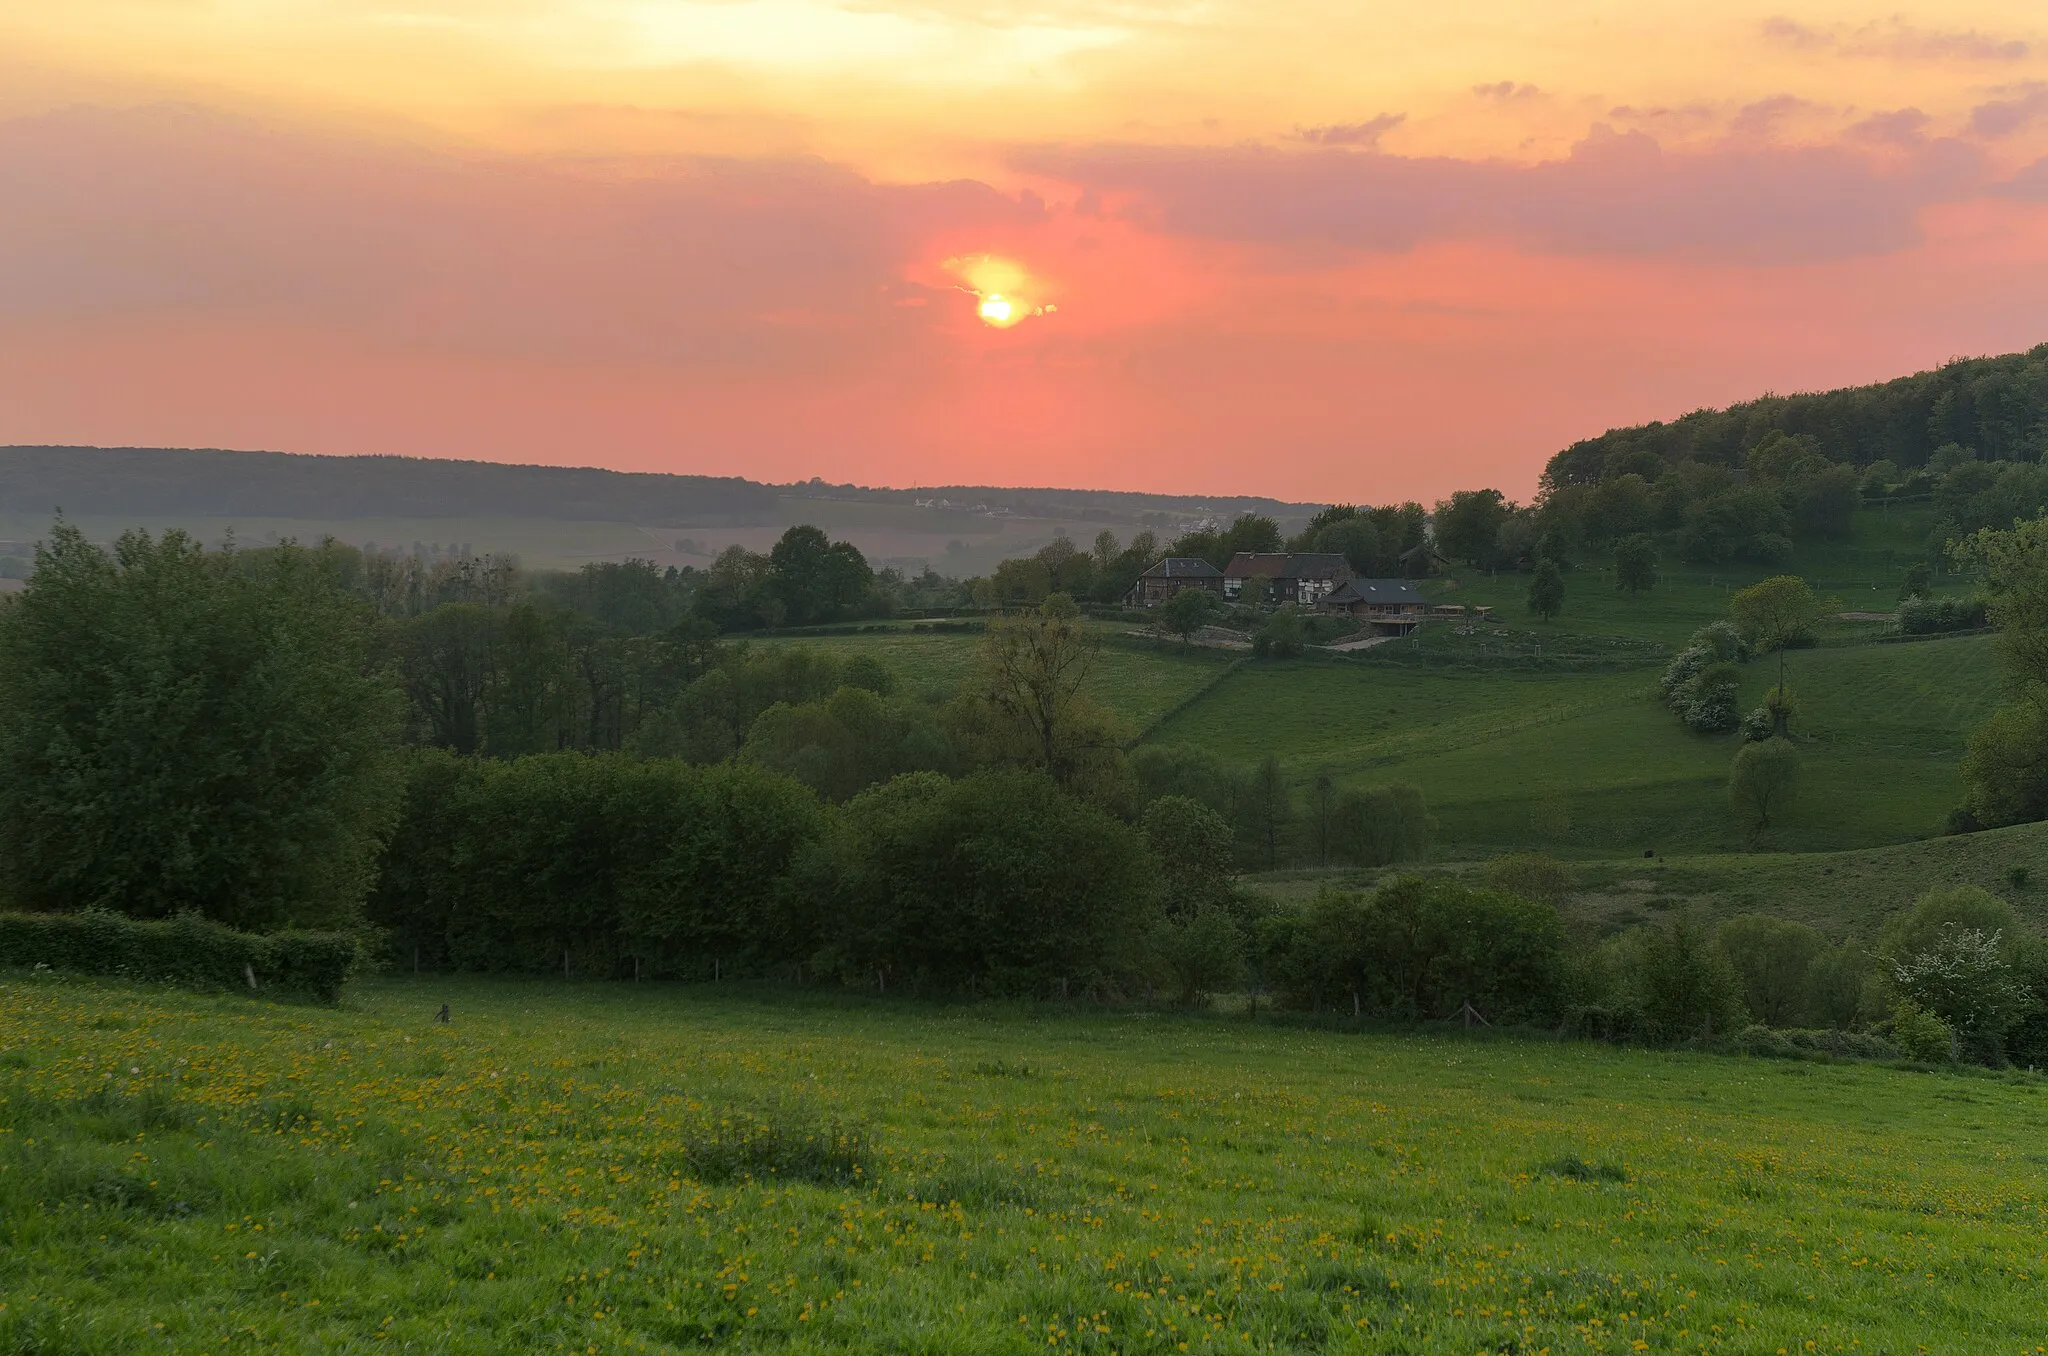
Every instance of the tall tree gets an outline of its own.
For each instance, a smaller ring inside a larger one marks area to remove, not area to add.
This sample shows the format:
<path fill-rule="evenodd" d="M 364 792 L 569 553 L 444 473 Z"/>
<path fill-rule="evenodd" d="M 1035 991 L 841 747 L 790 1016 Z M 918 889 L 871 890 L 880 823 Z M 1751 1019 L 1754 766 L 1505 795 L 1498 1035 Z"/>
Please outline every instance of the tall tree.
<path fill-rule="evenodd" d="M 1646 533 L 1635 533 L 1621 538 L 1616 544 L 1614 551 L 1617 588 L 1633 596 L 1652 590 L 1656 584 L 1659 559 L 1654 539 Z"/>
<path fill-rule="evenodd" d="M 1736 593 L 1730 603 L 1730 618 L 1756 653 L 1778 652 L 1778 686 L 1784 687 L 1784 657 L 1787 648 L 1808 640 L 1819 619 L 1820 605 L 1809 585 L 1799 576 L 1777 575 Z"/>
<path fill-rule="evenodd" d="M 1114 724 L 1083 690 L 1101 649 L 1099 639 L 1084 627 L 1077 607 L 1067 595 L 1054 594 L 1036 609 L 992 622 L 984 637 L 972 701 L 986 717 L 979 731 L 991 740 L 993 759 L 1042 770 L 1062 784 L 1070 784 L 1117 749 L 1120 743 Z"/>
<path fill-rule="evenodd" d="M 1181 589 L 1161 605 L 1158 613 L 1159 623 L 1165 630 L 1182 638 L 1184 649 L 1190 643 L 1192 635 L 1208 623 L 1220 605 L 1215 595 L 1205 588 L 1191 587 Z"/>
<path fill-rule="evenodd" d="M 1563 576 L 1556 561 L 1546 556 L 1538 561 L 1527 595 L 1529 610 L 1548 623 L 1562 610 L 1565 593 Z"/>
<path fill-rule="evenodd" d="M 96 905 L 146 916 L 193 910 L 239 927 L 265 928 L 289 921 L 345 926 L 367 893 L 399 789 L 394 751 L 401 701 L 391 681 L 370 664 L 370 611 L 332 586 L 317 553 L 286 547 L 246 566 L 231 552 L 209 552 L 183 533 L 125 533 L 109 553 L 61 521 L 37 552 L 35 576 L 0 616 L 0 866 L 9 902 L 31 909 L 71 910 Z"/>
<path fill-rule="evenodd" d="M 1782 816 L 1792 803 L 1799 785 L 1801 762 L 1796 746 L 1782 736 L 1745 744 L 1738 751 L 1731 769 L 1729 792 L 1731 804 L 1745 819 L 1751 837 L 1769 829 L 1773 815 Z"/>
<path fill-rule="evenodd" d="M 1434 522 L 1436 545 L 1443 555 L 1476 566 L 1488 564 L 1492 560 L 1501 529 L 1512 511 L 1502 492 L 1493 489 L 1454 492 L 1447 500 L 1437 503 Z"/>

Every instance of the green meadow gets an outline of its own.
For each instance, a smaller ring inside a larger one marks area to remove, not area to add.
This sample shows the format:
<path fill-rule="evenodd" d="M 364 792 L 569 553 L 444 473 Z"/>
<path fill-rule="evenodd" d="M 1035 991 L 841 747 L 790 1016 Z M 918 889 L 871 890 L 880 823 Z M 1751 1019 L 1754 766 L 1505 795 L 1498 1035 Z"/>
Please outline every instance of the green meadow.
<path fill-rule="evenodd" d="M 1612 672 L 1552 673 L 1467 667 L 1436 669 L 1315 656 L 1245 665 L 1150 732 L 1152 741 L 1199 745 L 1247 762 L 1273 752 L 1298 786 L 1325 771 L 1342 786 L 1404 781 L 1422 788 L 1439 823 L 1438 842 L 1453 853 L 1533 848 L 1568 856 L 1740 850 L 1753 845 L 1725 806 L 1725 785 L 1737 738 L 1690 733 L 1657 699 L 1655 667 Z M 1795 726 L 1806 761 L 1800 799 L 1762 845 L 1777 850 L 1818 851 L 1870 847 L 1931 836 L 1963 793 L 1957 766 L 1969 732 L 1994 708 L 1998 687 L 1987 636 L 1905 643 L 1826 646 L 1789 655 L 1786 678 L 1801 700 Z M 1744 708 L 1758 704 L 1777 674 L 1774 660 L 1750 663 L 1744 675 Z"/>
<path fill-rule="evenodd" d="M 911 1006 L 765 990 L 440 979 L 367 983 L 339 1010 L 17 976 L 0 982 L 0 1344 L 8 1352 L 871 1352 L 2016 1352 L 2048 1349 L 2048 1174 L 2042 1081 L 1432 1034 L 1384 1035 L 1093 1009 Z"/>

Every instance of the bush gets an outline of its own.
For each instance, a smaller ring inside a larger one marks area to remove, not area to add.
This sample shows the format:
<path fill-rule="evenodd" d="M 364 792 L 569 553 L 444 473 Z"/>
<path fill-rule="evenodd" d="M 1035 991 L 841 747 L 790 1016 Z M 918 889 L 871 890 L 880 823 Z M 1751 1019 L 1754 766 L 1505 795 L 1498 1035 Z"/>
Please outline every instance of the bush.
<path fill-rule="evenodd" d="M 1689 729 L 1702 733 L 1722 733 L 1735 729 L 1740 722 L 1738 710 L 1739 675 L 1733 663 L 1715 663 L 1703 669 L 1679 691 L 1673 703 L 1674 708 Z"/>
<path fill-rule="evenodd" d="M 1663 1041 L 1678 1041 L 1733 1031 L 1747 1024 L 1742 979 L 1715 938 L 1690 918 L 1678 917 L 1665 927 L 1647 930 L 1639 940 L 1630 986 L 1653 1034 Z"/>
<path fill-rule="evenodd" d="M 1161 920 L 1155 927 L 1152 950 L 1181 1003 L 1192 1006 L 1203 1004 L 1211 994 L 1233 988 L 1244 976 L 1245 938 L 1237 920 L 1224 908 L 1206 905 L 1185 918 Z"/>
<path fill-rule="evenodd" d="M 259 990 L 333 1002 L 361 962 L 359 941 L 349 934 L 289 931 L 260 936 L 236 931 L 189 913 L 167 920 L 137 920 L 102 910 L 74 914 L 0 913 L 0 965 L 24 967 L 45 966 L 60 972 L 118 976 L 134 980 L 206 988 L 247 988 L 252 974 Z"/>
<path fill-rule="evenodd" d="M 1784 1033 L 1764 1025 L 1752 1024 L 1737 1033 L 1732 1042 L 1735 1049 L 1750 1056 L 1780 1058 L 1798 1058 L 1801 1052 Z"/>
<path fill-rule="evenodd" d="M 1904 1058 L 1923 1063 L 1949 1063 L 1953 1055 L 1953 1030 L 1937 1016 L 1909 1002 L 1901 1002 L 1895 1011 L 1892 1026 L 1893 1040 Z"/>
<path fill-rule="evenodd" d="M 833 842 L 827 916 L 820 925 L 830 958 L 849 979 L 864 980 L 880 970 L 890 981 L 925 991 L 1044 994 L 1055 984 L 1087 985 L 1116 979 L 1134 968 L 1156 909 L 1158 869 L 1139 832 L 1070 794 L 1043 773 L 996 770 L 952 782 L 932 774 L 908 774 L 853 798 Z"/>
<path fill-rule="evenodd" d="M 1897 612 L 1899 632 L 1905 635 L 1923 635 L 1982 628 L 1987 625 L 1987 602 L 1982 597 L 1938 599 L 1910 598 L 1901 603 Z"/>
<path fill-rule="evenodd" d="M 1388 883 L 1368 899 L 1325 889 L 1285 942 L 1275 967 L 1281 998 L 1294 1007 L 1350 1006 L 1357 1014 L 1400 1020 L 1454 1018 L 1468 1002 L 1492 1025 L 1553 1020 L 1558 1011 L 1563 936 L 1555 907 L 1493 890 L 1476 889 L 1452 880 L 1405 877 Z"/>
<path fill-rule="evenodd" d="M 802 956 L 813 944 L 814 910 L 803 907 L 793 880 L 798 861 L 826 829 L 825 812 L 813 794 L 794 780 L 745 764 L 695 768 L 674 760 L 637 760 L 623 755 L 562 753 L 483 763 L 430 754 L 415 759 L 405 808 L 370 915 L 393 935 L 402 962 L 411 948 L 461 968 L 559 973 L 586 974 L 690 974 Z"/>
<path fill-rule="evenodd" d="M 1714 733 L 1735 729 L 1739 723 L 1738 700 L 1739 674 L 1734 666 L 1749 656 L 1749 645 L 1731 623 L 1715 622 L 1695 632 L 1685 649 L 1675 656 L 1660 679 L 1660 693 L 1670 709 L 1695 731 Z"/>

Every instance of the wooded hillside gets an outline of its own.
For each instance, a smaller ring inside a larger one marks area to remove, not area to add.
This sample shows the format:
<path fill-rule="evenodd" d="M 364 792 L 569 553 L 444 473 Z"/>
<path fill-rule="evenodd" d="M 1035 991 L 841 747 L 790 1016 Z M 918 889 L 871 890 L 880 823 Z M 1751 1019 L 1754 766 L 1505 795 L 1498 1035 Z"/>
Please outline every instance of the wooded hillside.
<path fill-rule="evenodd" d="M 103 514 L 347 518 L 513 517 L 678 525 L 774 521 L 779 499 L 771 487 L 741 479 L 387 456 L 330 456 L 192 449 L 0 446 L 0 510 L 46 515 L 60 508 L 73 515 Z"/>
<path fill-rule="evenodd" d="M 1773 432 L 1814 437 L 1827 458 L 1860 466 L 1883 460 L 1906 469 L 1924 466 L 1937 448 L 1956 443 L 1991 461 L 2036 460 L 2048 444 L 2048 343 L 2022 353 L 1951 361 L 1939 368 L 1872 385 L 1785 396 L 1767 395 L 1718 410 L 1698 410 L 1673 421 L 1616 429 L 1576 443 L 1552 457 L 1545 472 L 1546 485 L 1589 484 L 1633 470 L 1654 481 L 1663 465 L 1688 459 L 1740 467 L 1748 450 Z"/>

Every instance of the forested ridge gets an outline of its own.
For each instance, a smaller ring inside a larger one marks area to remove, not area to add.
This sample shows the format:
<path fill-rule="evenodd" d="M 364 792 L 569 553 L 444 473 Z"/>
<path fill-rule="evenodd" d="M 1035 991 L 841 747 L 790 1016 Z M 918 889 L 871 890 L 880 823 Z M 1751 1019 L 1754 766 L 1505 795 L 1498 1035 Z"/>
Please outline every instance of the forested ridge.
<path fill-rule="evenodd" d="M 678 525 L 701 521 L 772 522 L 779 502 L 771 487 L 738 478 L 620 472 L 588 467 L 555 467 L 393 456 L 324 456 L 201 449 L 0 446 L 0 511 L 47 515 L 58 509 L 74 515 L 203 516 L 241 515 L 330 519 L 365 517 L 517 517 Z"/>
<path fill-rule="evenodd" d="M 508 517 L 671 526 L 781 524 L 788 520 L 785 499 L 902 503 L 942 500 L 965 509 L 992 509 L 1023 517 L 1077 517 L 1167 525 L 1198 514 L 1305 516 L 1312 507 L 1255 496 L 1210 496 L 1042 487 L 945 486 L 910 489 L 829 484 L 818 478 L 785 486 L 730 477 L 384 455 L 341 456 L 213 449 L 0 445 L 0 512 L 45 515 L 233 516 L 319 519 Z"/>
<path fill-rule="evenodd" d="M 1882 461 L 1907 469 L 1924 466 L 1938 449 L 1953 444 L 1974 449 L 1985 461 L 2037 460 L 2048 441 L 2048 343 L 2018 354 L 1952 360 L 1938 368 L 1871 385 L 1789 395 L 1769 394 L 1717 410 L 1701 409 L 1671 421 L 1615 429 L 1578 442 L 1551 457 L 1543 478 L 1547 487 L 1592 483 L 1632 470 L 1654 480 L 1660 468 L 1690 460 L 1740 467 L 1748 451 L 1773 433 L 1812 437 L 1829 460 L 1863 466 Z"/>

